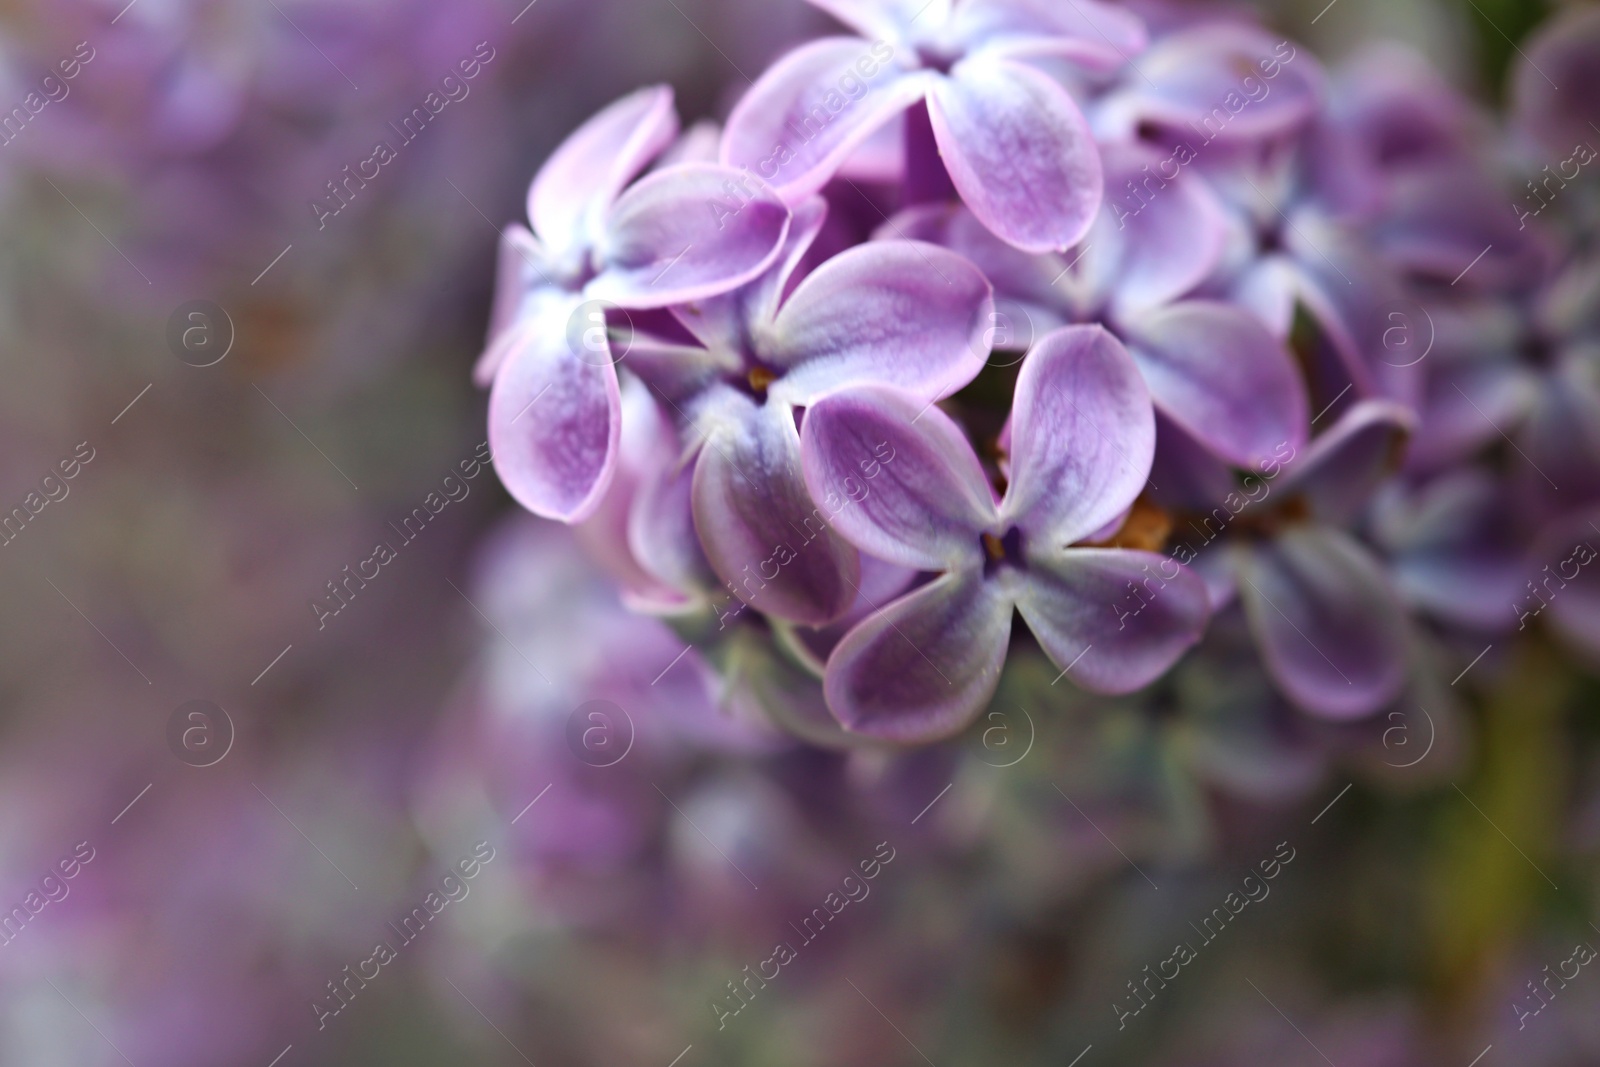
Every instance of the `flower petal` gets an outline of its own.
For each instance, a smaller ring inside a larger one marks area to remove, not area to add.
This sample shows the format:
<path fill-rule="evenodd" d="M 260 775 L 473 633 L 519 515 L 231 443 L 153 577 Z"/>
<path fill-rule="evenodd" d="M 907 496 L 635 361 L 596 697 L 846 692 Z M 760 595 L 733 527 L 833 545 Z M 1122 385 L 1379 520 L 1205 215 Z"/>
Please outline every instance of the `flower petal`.
<path fill-rule="evenodd" d="M 1403 607 L 1381 568 L 1365 548 L 1340 531 L 1320 526 L 1302 526 L 1240 551 L 1240 595 L 1268 672 L 1286 696 L 1309 712 L 1332 719 L 1354 719 L 1370 714 L 1394 699 L 1404 684 L 1407 638 Z"/>
<path fill-rule="evenodd" d="M 540 237 L 554 249 L 565 251 L 587 242 L 597 234 L 600 217 L 630 180 L 677 135 L 678 125 L 671 87 L 663 85 L 641 89 L 612 103 L 583 124 L 556 149 L 540 170 L 529 188 L 527 207 L 529 218 Z"/>
<path fill-rule="evenodd" d="M 850 543 L 881 559 L 921 570 L 941 570 L 977 564 L 982 558 L 980 534 L 996 520 L 994 497 L 985 475 L 963 432 L 942 411 L 905 393 L 886 387 L 865 387 L 828 396 L 806 411 L 801 435 L 806 484 L 833 524 Z"/>
<path fill-rule="evenodd" d="M 614 204 L 606 220 L 606 232 L 597 247 L 603 270 L 584 289 L 590 299 L 606 299 L 628 308 L 658 308 L 723 294 L 756 278 L 775 261 L 788 231 L 791 213 L 770 189 L 747 176 L 713 164 L 687 164 L 653 173 L 630 187 Z"/>
<path fill-rule="evenodd" d="M 1021 525 L 1033 541 L 1062 548 L 1106 525 L 1130 506 L 1146 484 L 1154 455 L 1155 425 L 1149 394 L 1131 358 L 1118 340 L 1099 325 L 1065 327 L 1042 338 L 1025 360 L 1016 385 L 1010 429 L 1011 483 L 1001 510 L 1005 518 Z"/>
<path fill-rule="evenodd" d="M 1317 60 L 1278 37 L 1234 20 L 1197 26 L 1168 35 L 1151 46 L 1137 63 L 1139 75 L 1128 80 L 1128 89 L 1135 101 L 1132 106 L 1139 120 L 1177 128 L 1192 123 L 1195 132 L 1209 141 L 1257 140 L 1283 134 L 1299 126 L 1316 111 L 1323 94 L 1325 78 Z"/>
<path fill-rule="evenodd" d="M 874 235 L 874 240 L 907 239 L 940 245 L 972 262 L 993 283 L 997 298 L 1007 297 L 1030 304 L 1051 307 L 1065 304 L 1062 289 L 1052 284 L 1061 280 L 1068 261 L 1057 255 L 1036 255 L 1025 252 L 1003 241 L 981 223 L 965 205 L 957 203 L 927 203 L 910 207 L 892 217 Z"/>
<path fill-rule="evenodd" d="M 1316 521 L 1342 526 L 1354 522 L 1367 505 L 1380 482 L 1397 469 L 1405 439 L 1415 426 L 1415 418 L 1407 408 L 1389 401 L 1363 400 L 1349 407 L 1334 426 L 1314 440 L 1298 460 L 1287 464 L 1287 475 L 1279 487 L 1282 492 L 1304 497 Z"/>
<path fill-rule="evenodd" d="M 720 578 L 745 602 L 763 612 L 798 623 L 820 626 L 847 612 L 857 595 L 860 567 L 857 551 L 838 536 L 808 495 L 802 475 L 799 438 L 789 406 L 772 403 L 760 408 L 748 402 L 708 433 L 695 470 L 692 489 L 694 521 L 707 557 Z"/>
<path fill-rule="evenodd" d="M 1593 125 L 1600 125 L 1600 10 L 1577 5 L 1545 20 L 1526 43 L 1526 50 L 1517 49 L 1522 61 L 1515 64 L 1511 82 L 1516 125 L 1537 137 L 1547 152 L 1559 152 L 1563 160 L 1573 153 L 1574 145 L 1593 145 Z"/>
<path fill-rule="evenodd" d="M 855 627 L 841 641 L 829 658 L 823 688 L 831 711 L 849 731 L 905 743 L 936 740 L 959 732 L 983 710 L 994 694 L 1007 653 L 1013 605 L 996 583 L 984 580 L 980 568 L 946 575 L 890 604 Z"/>
<path fill-rule="evenodd" d="M 495 284 L 486 346 L 473 370 L 473 381 L 480 386 L 488 386 L 508 353 L 511 329 L 520 320 L 541 315 L 544 308 L 556 301 L 566 301 L 567 295 L 555 287 L 551 281 L 546 250 L 526 227 L 513 223 L 503 229 L 498 248 Z"/>
<path fill-rule="evenodd" d="M 583 360 L 565 343 L 564 322 L 549 316 L 516 327 L 490 394 L 488 412 L 489 441 L 499 476 L 512 497 L 536 515 L 571 523 L 586 519 L 597 509 L 612 477 L 620 441 L 621 405 L 617 375 L 610 360 Z"/>
<path fill-rule="evenodd" d="M 1306 391 L 1290 352 L 1249 313 L 1219 302 L 1186 301 L 1142 313 L 1125 324 L 1124 332 L 1128 345 L 1157 405 L 1188 432 L 1235 466 L 1249 467 L 1270 456 L 1285 443 L 1298 450 L 1307 438 L 1309 415 Z"/>
<path fill-rule="evenodd" d="M 980 56 L 957 62 L 950 76 L 937 81 L 929 98 L 929 112 L 939 149 L 952 180 L 968 207 L 993 232 L 1018 248 L 1039 253 L 1064 250 L 1079 241 L 1091 226 L 1103 198 L 1103 177 L 1100 158 L 1083 115 L 1064 88 L 1039 70 L 1003 58 Z"/>
<path fill-rule="evenodd" d="M 960 256 L 934 245 L 908 241 L 883 241 L 857 246 L 827 261 L 800 284 L 769 326 L 757 329 L 757 353 L 763 360 L 788 371 L 772 388 L 773 395 L 797 405 L 809 405 L 828 392 L 855 385 L 879 383 L 896 386 L 928 401 L 949 396 L 972 380 L 982 368 L 988 352 L 987 336 L 993 311 L 992 289 L 980 270 Z"/>
<path fill-rule="evenodd" d="M 1080 687 L 1102 693 L 1125 693 L 1144 687 L 1167 671 L 1185 651 L 1199 640 L 1210 614 L 1206 583 L 1171 559 L 1154 553 L 1115 549 L 1072 549 L 1028 554 L 1028 569 L 1014 576 L 1017 607 L 1036 638 L 1058 668 Z"/>
<path fill-rule="evenodd" d="M 970 50 L 1017 56 L 1052 56 L 1066 58 L 1102 70 L 1113 70 L 1144 49 L 1148 38 L 1141 18 L 1126 8 L 1089 0 L 1069 0 L 969 0 L 957 7 L 952 27 L 954 35 Z"/>
<path fill-rule="evenodd" d="M 1108 197 L 1081 251 L 1085 261 L 1084 273 L 1102 280 L 1094 287 L 1102 301 L 1111 303 L 1117 316 L 1171 302 L 1194 288 L 1208 277 L 1221 261 L 1227 229 L 1226 217 L 1214 193 L 1190 172 L 1175 170 L 1175 177 L 1166 178 L 1161 171 L 1164 159 L 1146 146 L 1123 145 L 1103 151 Z"/>
<path fill-rule="evenodd" d="M 746 168 L 772 184 L 792 204 L 819 191 L 849 155 L 882 125 L 925 96 L 932 75 L 908 73 L 894 63 L 894 47 L 882 40 L 872 44 L 859 38 L 837 37 L 810 42 L 780 58 L 747 92 L 729 117 L 724 136 L 721 160 L 730 167 Z"/>

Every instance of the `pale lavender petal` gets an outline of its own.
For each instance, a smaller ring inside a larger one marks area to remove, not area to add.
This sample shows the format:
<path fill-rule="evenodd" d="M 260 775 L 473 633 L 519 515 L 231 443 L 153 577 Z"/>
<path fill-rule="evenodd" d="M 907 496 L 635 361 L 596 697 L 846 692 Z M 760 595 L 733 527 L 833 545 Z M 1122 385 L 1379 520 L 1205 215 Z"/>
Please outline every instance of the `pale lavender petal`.
<path fill-rule="evenodd" d="M 676 450 L 673 431 L 666 423 L 649 391 L 638 379 L 630 377 L 621 380 L 621 432 L 615 474 L 596 511 L 574 529 L 574 535 L 585 550 L 621 587 L 624 599 L 654 606 L 683 605 L 687 600 L 683 592 L 693 586 L 664 581 L 637 552 L 630 537 L 631 513 L 638 510 L 639 502 L 662 477 L 663 459 L 670 459 Z"/>
<path fill-rule="evenodd" d="M 937 244 L 958 254 L 976 265 L 995 287 L 997 297 L 1007 297 L 1047 307 L 1064 303 L 1063 290 L 1055 285 L 1069 261 L 1055 255 L 1036 255 L 1025 252 L 1002 240 L 980 222 L 967 207 L 958 203 L 928 203 L 908 208 L 889 219 L 874 235 L 875 240 L 907 239 Z"/>
<path fill-rule="evenodd" d="M 1240 551 L 1240 595 L 1267 669 L 1285 695 L 1309 712 L 1332 719 L 1353 719 L 1373 713 L 1393 699 L 1404 685 L 1407 638 L 1404 608 L 1382 570 L 1366 549 L 1342 532 L 1319 526 L 1303 526 L 1284 532 L 1276 540 L 1260 542 Z"/>
<path fill-rule="evenodd" d="M 1039 546 L 1065 547 L 1107 524 L 1131 505 L 1146 484 L 1154 453 L 1155 426 L 1149 393 L 1122 343 L 1100 326 L 1071 326 L 1043 337 L 1025 360 L 1016 386 L 1010 430 L 1011 482 L 1002 509 L 1005 518 L 1021 526 Z"/>
<path fill-rule="evenodd" d="M 1028 570 L 1007 576 L 1015 585 L 1015 603 L 1033 634 L 1058 668 L 1079 687 L 1102 693 L 1126 693 L 1145 686 L 1163 674 L 1201 636 L 1209 616 L 1209 599 L 1204 581 L 1169 558 L 1155 553 L 1113 549 L 1075 549 L 1027 554 Z"/>
<path fill-rule="evenodd" d="M 1294 462 L 1290 463 L 1278 491 L 1303 498 L 1315 520 L 1339 526 L 1351 523 L 1359 516 L 1381 481 L 1399 468 L 1406 438 L 1415 427 L 1415 418 L 1407 408 L 1389 401 L 1363 399 L 1350 407 L 1331 428 L 1316 438 Z"/>
<path fill-rule="evenodd" d="M 529 189 L 527 210 L 535 231 L 551 247 L 562 251 L 585 244 L 598 234 L 600 217 L 629 181 L 676 136 L 678 125 L 671 88 L 663 85 L 642 89 L 618 100 L 588 120 L 560 145 L 540 170 Z"/>
<path fill-rule="evenodd" d="M 1065 250 L 1080 241 L 1091 225 L 1103 199 L 1103 176 L 1098 152 L 1085 119 L 1064 88 L 1037 69 L 998 57 L 978 56 L 957 62 L 949 77 L 938 80 L 929 98 L 929 112 L 938 145 L 952 180 L 967 206 L 992 232 L 1021 249 L 1040 253 Z"/>
<path fill-rule="evenodd" d="M 771 388 L 773 396 L 798 405 L 811 405 L 824 394 L 854 385 L 879 383 L 896 386 L 926 400 L 947 397 L 971 381 L 981 370 L 989 350 L 986 339 L 994 309 L 991 285 L 974 265 L 954 253 L 934 245 L 908 241 L 884 241 L 858 246 L 827 261 L 799 285 L 771 325 L 758 332 L 756 349 L 763 360 L 788 371 Z"/>
<path fill-rule="evenodd" d="M 1102 150 L 1106 179 L 1106 201 L 1082 248 L 1085 273 L 1106 279 L 1097 286 L 1101 299 L 1110 303 L 1116 316 L 1174 301 L 1202 283 L 1217 267 L 1223 254 L 1227 223 L 1222 207 L 1207 185 L 1188 171 L 1163 165 L 1170 161 L 1145 146 L 1126 145 Z"/>
<path fill-rule="evenodd" d="M 1128 77 L 1128 91 L 1135 96 L 1138 116 L 1145 121 L 1175 127 L 1190 126 L 1200 144 L 1189 143 L 1192 150 L 1204 151 L 1208 141 L 1256 140 L 1286 133 L 1306 121 L 1320 105 L 1326 79 L 1317 61 L 1308 51 L 1260 29 L 1237 22 L 1218 22 L 1187 29 L 1158 40 L 1137 60 L 1137 73 Z"/>
<path fill-rule="evenodd" d="M 710 120 L 702 119 L 683 132 L 652 164 L 652 169 L 658 170 L 684 163 L 716 163 L 720 161 L 721 125 Z"/>
<path fill-rule="evenodd" d="M 490 334 L 476 365 L 472 369 L 472 380 L 480 386 L 488 386 L 509 354 L 518 323 L 548 320 L 559 323 L 562 310 L 571 308 L 571 293 L 551 286 L 544 252 L 533 234 L 519 226 L 506 226 L 499 248 L 499 265 L 494 276 L 494 303 L 490 311 Z"/>
<path fill-rule="evenodd" d="M 708 432 L 696 466 L 692 489 L 694 522 L 709 561 L 720 578 L 745 602 L 767 614 L 807 625 L 822 625 L 848 611 L 857 594 L 860 569 L 857 552 L 834 532 L 824 511 L 810 500 L 802 475 L 799 436 L 787 405 L 747 406 L 741 416 L 730 417 Z"/>
<path fill-rule="evenodd" d="M 852 152 L 885 123 L 925 96 L 933 74 L 905 72 L 894 60 L 894 47 L 887 42 L 835 37 L 809 43 L 782 57 L 752 86 L 730 115 L 724 135 L 721 161 L 734 168 L 746 168 L 774 186 L 793 204 L 819 191 Z"/>
<path fill-rule="evenodd" d="M 694 465 L 681 461 L 674 436 L 667 432 L 658 438 L 655 463 L 640 480 L 627 519 L 626 540 L 633 557 L 646 572 L 679 593 L 697 593 L 718 588 L 718 580 L 703 552 L 693 521 L 692 496 Z"/>
<path fill-rule="evenodd" d="M 589 299 L 605 299 L 628 308 L 656 308 L 694 301 L 730 291 L 760 275 L 776 259 L 788 231 L 790 212 L 770 188 L 728 168 L 703 164 L 686 164 L 649 175 L 625 191 L 606 216 L 606 233 L 597 246 L 602 272 L 584 288 Z"/>
<path fill-rule="evenodd" d="M 831 710 L 847 729 L 868 736 L 905 743 L 930 741 L 956 734 L 978 716 L 994 694 L 1006 656 L 1014 605 L 994 582 L 985 581 L 979 568 L 945 575 L 876 612 L 844 636 L 828 660 L 824 689 Z"/>
<path fill-rule="evenodd" d="M 797 272 L 824 230 L 829 214 L 828 202 L 823 196 L 812 196 L 793 206 L 790 227 L 782 249 L 772 265 L 759 279 L 740 294 L 744 307 L 746 335 L 751 324 L 769 323 L 774 319 L 785 296 L 793 290 Z"/>
<path fill-rule="evenodd" d="M 1186 301 L 1143 313 L 1124 325 L 1125 339 L 1158 407 L 1188 432 L 1235 466 L 1252 467 L 1284 445 L 1298 449 L 1306 440 L 1310 416 L 1305 388 L 1290 352 L 1252 316 L 1234 307 L 1208 301 Z"/>
<path fill-rule="evenodd" d="M 806 412 L 801 434 L 806 483 L 836 529 L 857 547 L 884 560 L 924 571 L 976 565 L 983 557 L 980 536 L 997 518 L 993 491 L 961 428 L 939 409 L 905 393 L 886 387 L 867 387 L 827 396 Z"/>
<path fill-rule="evenodd" d="M 1293 322 L 1298 286 L 1297 273 L 1291 261 L 1281 255 L 1269 255 L 1252 264 L 1236 281 L 1229 296 L 1232 302 L 1250 312 L 1278 339 L 1287 341 Z"/>
<path fill-rule="evenodd" d="M 562 325 L 544 321 L 519 326 L 490 394 L 488 412 L 489 442 L 501 480 L 514 499 L 537 515 L 570 523 L 588 518 L 598 507 L 612 477 L 620 439 L 621 403 L 616 371 L 609 359 L 586 361 L 570 351 Z"/>
<path fill-rule="evenodd" d="M 970 0 L 957 6 L 952 23 L 953 35 L 971 50 L 1019 56 L 1056 56 L 1101 70 L 1113 70 L 1143 50 L 1148 40 L 1142 19 L 1128 9 L 1092 0 Z"/>

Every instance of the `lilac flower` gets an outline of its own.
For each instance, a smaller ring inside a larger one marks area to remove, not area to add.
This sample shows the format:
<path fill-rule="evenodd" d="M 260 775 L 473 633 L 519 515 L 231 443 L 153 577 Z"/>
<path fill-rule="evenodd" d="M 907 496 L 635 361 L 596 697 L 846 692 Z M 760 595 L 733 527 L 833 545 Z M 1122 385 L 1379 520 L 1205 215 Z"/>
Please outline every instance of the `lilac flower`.
<path fill-rule="evenodd" d="M 1303 709 L 1330 719 L 1354 719 L 1370 714 L 1392 701 L 1405 681 L 1408 636 L 1403 605 L 1377 557 L 1346 530 L 1360 518 L 1380 481 L 1390 472 L 1397 449 L 1415 422 L 1407 409 L 1390 401 L 1364 400 L 1355 404 L 1305 452 L 1239 481 L 1212 460 L 1197 454 L 1185 457 L 1190 480 L 1200 495 L 1211 494 L 1205 510 L 1182 526 L 1205 539 L 1198 544 L 1186 539 L 1173 550 L 1174 558 L 1202 573 L 1210 587 L 1213 609 L 1220 610 L 1236 595 L 1241 599 L 1266 670 L 1282 692 Z M 1163 485 L 1180 466 L 1167 455 L 1160 468 Z M 1226 534 L 1226 548 L 1219 553 L 1208 546 Z M 1280 501 L 1269 508 L 1257 508 L 1270 497 Z M 1164 452 L 1177 450 L 1176 442 L 1164 442 Z"/>
<path fill-rule="evenodd" d="M 1126 512 L 1144 484 L 1154 447 L 1154 418 L 1147 391 L 1131 358 L 1114 337 L 1098 327 L 1067 327 L 1043 338 L 1022 367 L 1012 413 L 1010 486 L 999 502 L 965 436 L 949 417 L 899 390 L 878 386 L 833 395 L 809 409 L 803 429 L 805 474 L 814 494 L 823 494 L 887 447 L 891 453 L 869 495 L 834 519 L 840 532 L 867 553 L 938 576 L 855 626 L 829 657 L 824 687 L 832 711 L 850 730 L 904 742 L 948 735 L 968 724 L 990 700 L 1006 659 L 1013 611 L 1019 610 L 1049 657 L 1087 688 L 1110 692 L 1135 690 L 1163 672 L 1199 635 L 1208 614 L 1203 583 L 1183 572 L 1154 591 L 1153 601 L 1131 617 L 1114 609 L 1125 588 L 1148 577 L 1161 557 L 1137 551 L 1074 546 Z"/>
<path fill-rule="evenodd" d="M 1528 592 L 1523 588 L 1528 569 L 1526 541 L 1504 479 L 1498 479 L 1480 468 L 1464 467 L 1415 486 L 1398 479 L 1384 486 L 1374 500 L 1371 527 L 1374 541 L 1385 550 L 1396 587 L 1409 604 L 1446 623 L 1475 630 L 1497 632 L 1513 629 L 1519 614 L 1512 606 Z"/>
<path fill-rule="evenodd" d="M 643 338 L 635 347 L 633 367 L 684 417 L 696 433 L 691 499 L 695 527 L 715 574 L 740 598 L 769 615 L 816 626 L 840 617 L 857 599 L 861 569 L 854 549 L 830 529 L 824 511 L 836 511 L 843 483 L 812 499 L 802 478 L 796 412 L 836 390 L 869 383 L 894 384 L 924 404 L 948 396 L 971 380 L 982 367 L 992 302 L 990 285 L 974 266 L 945 249 L 906 241 L 875 242 L 852 249 L 824 263 L 787 293 L 796 268 L 820 230 L 827 211 L 819 197 L 797 207 L 795 224 L 777 265 L 740 291 L 671 309 L 700 346 L 665 346 Z"/>
<path fill-rule="evenodd" d="M 1124 343 L 1139 367 L 1158 410 L 1231 464 L 1251 467 L 1286 444 L 1296 450 L 1305 443 L 1309 414 L 1305 388 L 1289 351 L 1248 312 L 1218 301 L 1183 298 L 1216 267 L 1222 253 L 1224 226 L 1221 211 L 1203 183 L 1184 174 L 1169 182 L 1151 174 L 1156 155 L 1144 147 L 1122 146 L 1106 152 L 1110 188 L 1125 184 L 1137 193 L 1109 197 L 1081 246 L 1066 255 L 1029 256 L 995 239 L 961 208 L 921 207 L 904 214 L 885 229 L 934 240 L 972 259 L 992 279 L 1019 335 L 1068 323 L 1101 323 Z"/>
<path fill-rule="evenodd" d="M 1141 127 L 1161 130 L 1156 139 L 1165 143 L 1168 134 L 1187 149 L 1170 157 L 1174 168 L 1188 165 L 1213 139 L 1229 143 L 1260 141 L 1288 134 L 1304 125 L 1321 107 L 1326 91 L 1321 66 L 1302 54 L 1293 44 L 1248 23 L 1207 20 L 1166 33 L 1154 33 L 1150 48 L 1097 101 L 1091 113 L 1096 133 L 1106 141 L 1128 140 L 1139 136 Z"/>
<path fill-rule="evenodd" d="M 1059 83 L 1021 59 L 1056 56 L 1093 69 L 1112 69 L 1144 46 L 1144 31 L 1136 15 L 1092 0 L 1077 0 L 1066 6 L 1040 0 L 815 0 L 815 4 L 870 38 L 830 37 L 792 51 L 760 78 L 730 116 L 722 161 L 760 174 L 793 202 L 819 190 L 853 151 L 892 118 L 923 102 L 937 149 L 955 189 L 982 222 L 1009 243 L 1036 252 L 1065 249 L 1080 239 L 1093 219 L 1103 192 L 1098 153 L 1082 113 Z"/>
<path fill-rule="evenodd" d="M 536 176 L 527 195 L 533 232 L 519 226 L 505 230 L 489 346 L 476 371 L 480 381 L 493 380 L 489 409 L 490 438 L 503 482 L 516 499 L 535 514 L 571 522 L 593 513 L 613 473 L 620 430 L 620 396 L 608 338 L 578 344 L 569 339 L 573 314 L 588 302 L 605 301 L 624 308 L 653 308 L 710 297 L 757 276 L 774 259 L 788 229 L 789 213 L 769 190 L 744 175 L 709 164 L 686 164 L 657 171 L 623 191 L 640 169 L 670 143 L 678 129 L 670 88 L 658 87 L 638 91 L 601 111 L 564 142 Z"/>

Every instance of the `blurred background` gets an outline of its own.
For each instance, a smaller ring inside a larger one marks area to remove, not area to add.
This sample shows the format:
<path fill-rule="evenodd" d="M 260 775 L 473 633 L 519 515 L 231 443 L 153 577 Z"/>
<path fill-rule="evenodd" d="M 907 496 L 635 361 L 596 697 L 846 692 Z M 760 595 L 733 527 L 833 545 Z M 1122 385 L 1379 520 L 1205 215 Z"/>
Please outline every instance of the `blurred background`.
<path fill-rule="evenodd" d="M 0 548 L 0 915 L 0 1065 L 482 1064 L 825 1065 L 994 1063 L 1391 1064 L 1509 1062 L 1600 1063 L 1600 974 L 1542 985 L 1551 1010 L 1519 1038 L 1514 1002 L 1571 961 L 1594 907 L 1600 828 L 1593 683 L 1537 641 L 1491 663 L 1460 714 L 1368 725 L 1363 735 L 1269 736 L 1248 720 L 1252 696 L 1198 667 L 1174 679 L 1211 712 L 1164 720 L 1057 694 L 1062 713 L 997 722 L 956 743 L 893 758 L 790 747 L 722 720 L 668 631 L 624 612 L 564 534 L 517 512 L 489 470 L 464 478 L 484 437 L 484 398 L 469 381 L 487 321 L 498 227 L 521 216 L 527 182 L 553 146 L 596 108 L 640 84 L 672 83 L 684 121 L 721 117 L 751 75 L 829 21 L 799 0 L 6 0 L 0 3 L 0 107 L 20 106 L 50 71 L 78 70 L 0 149 L 0 512 L 27 511 Z M 1548 12 L 1521 0 L 1338 0 L 1262 11 L 1332 66 L 1380 37 L 1409 42 L 1484 107 L 1499 107 L 1519 42 Z M 329 190 L 469 58 L 479 69 L 414 140 L 339 203 Z M 571 741 L 572 715 L 594 700 L 624 706 L 625 762 L 600 766 Z M 346 578 L 416 507 L 435 516 L 370 582 Z M 1270 865 L 1269 892 L 1212 940 L 1196 924 Z M 1147 982 L 1183 939 L 1201 946 L 1184 982 Z M 826 906 L 828 929 L 796 925 Z"/>

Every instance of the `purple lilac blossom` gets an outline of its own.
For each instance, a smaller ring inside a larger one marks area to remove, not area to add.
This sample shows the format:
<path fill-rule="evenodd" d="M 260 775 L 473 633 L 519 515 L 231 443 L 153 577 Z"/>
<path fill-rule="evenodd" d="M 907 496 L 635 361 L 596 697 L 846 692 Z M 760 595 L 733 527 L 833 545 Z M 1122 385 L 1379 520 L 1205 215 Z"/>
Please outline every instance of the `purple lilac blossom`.
<path fill-rule="evenodd" d="M 804 46 L 784 57 L 755 84 L 731 116 L 723 150 L 723 162 L 763 175 L 793 201 L 817 191 L 856 148 L 892 117 L 924 104 L 932 138 L 953 186 L 978 218 L 1006 241 L 1035 253 L 1065 249 L 1078 241 L 1092 221 L 1104 191 L 1099 155 L 1082 112 L 1063 87 L 1026 60 L 1057 56 L 1092 69 L 1114 69 L 1144 46 L 1144 29 L 1129 11 L 1093 0 L 1080 0 L 1067 7 L 1033 0 L 814 0 L 815 4 L 863 34 L 863 38 L 832 37 Z"/>
<path fill-rule="evenodd" d="M 1011 477 L 1000 500 L 960 428 L 944 413 L 888 386 L 865 388 L 828 397 L 809 411 L 803 430 L 806 480 L 814 495 L 824 495 L 865 463 L 882 461 L 881 479 L 858 505 L 835 519 L 843 536 L 880 558 L 940 575 L 850 630 L 828 659 L 826 686 L 830 706 L 847 726 L 860 732 L 905 740 L 939 737 L 962 729 L 987 705 L 1005 661 L 1013 611 L 1020 611 L 1050 658 L 1088 688 L 1114 692 L 1135 689 L 1159 675 L 1198 637 L 1207 615 L 1203 585 L 1185 573 L 1162 585 L 1129 628 L 1116 603 L 1160 558 L 1129 550 L 1074 546 L 1125 513 L 1145 483 L 1154 447 L 1154 419 L 1146 389 L 1126 349 L 1099 327 L 1067 327 L 1044 338 L 1024 363 L 1013 412 Z"/>
<path fill-rule="evenodd" d="M 479 382 L 491 382 L 490 436 L 507 489 L 534 513 L 575 522 L 593 513 L 612 475 L 620 433 L 620 396 L 608 338 L 603 331 L 593 351 L 568 339 L 573 315 L 588 302 L 604 301 L 625 308 L 648 309 L 715 296 L 758 275 L 777 254 L 789 224 L 789 211 L 763 186 L 734 171 L 705 163 L 686 163 L 655 172 L 629 187 L 635 175 L 673 140 L 678 125 L 669 88 L 643 89 L 610 105 L 568 138 L 539 171 L 528 192 L 528 216 L 534 228 L 510 227 L 504 233 L 489 345 L 476 370 Z M 521 427 L 516 426 L 536 404 L 542 405 Z"/>

